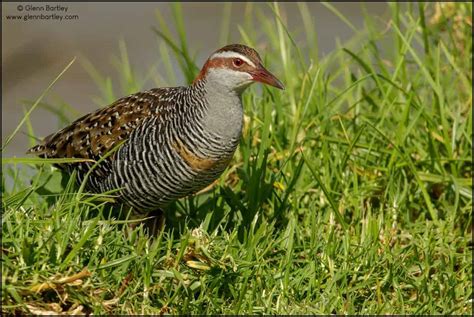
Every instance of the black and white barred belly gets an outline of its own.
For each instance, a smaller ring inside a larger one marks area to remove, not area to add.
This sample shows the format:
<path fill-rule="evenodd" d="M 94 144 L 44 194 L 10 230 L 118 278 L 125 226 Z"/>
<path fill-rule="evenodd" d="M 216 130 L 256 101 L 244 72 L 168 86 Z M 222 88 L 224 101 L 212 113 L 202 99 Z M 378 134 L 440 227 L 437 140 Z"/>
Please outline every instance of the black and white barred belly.
<path fill-rule="evenodd" d="M 102 183 L 101 191 L 107 191 L 120 188 L 119 195 L 120 201 L 132 207 L 138 212 L 143 213 L 164 207 L 170 202 L 196 192 L 210 184 L 220 176 L 233 156 L 239 142 L 240 135 L 229 138 L 220 136 L 205 130 L 199 120 L 194 115 L 193 119 L 178 117 L 167 120 L 162 120 L 158 117 L 150 120 L 133 132 L 129 139 L 117 152 L 112 164 L 113 172 L 109 174 L 107 181 Z"/>

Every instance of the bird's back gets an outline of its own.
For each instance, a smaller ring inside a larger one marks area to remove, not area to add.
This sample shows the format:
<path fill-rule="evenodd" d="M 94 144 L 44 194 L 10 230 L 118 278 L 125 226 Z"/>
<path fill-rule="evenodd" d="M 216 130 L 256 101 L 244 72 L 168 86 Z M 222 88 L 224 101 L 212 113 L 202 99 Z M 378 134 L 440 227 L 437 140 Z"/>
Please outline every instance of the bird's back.
<path fill-rule="evenodd" d="M 159 88 L 137 93 L 121 98 L 109 106 L 83 116 L 61 130 L 46 137 L 42 143 L 35 146 L 28 150 L 27 154 L 33 154 L 45 158 L 75 158 L 91 160 L 86 162 L 76 163 L 60 163 L 56 166 L 69 172 L 75 168 L 78 172 L 79 182 L 93 165 L 116 146 L 126 143 L 134 131 L 155 118 L 160 118 L 159 122 L 165 121 L 179 109 L 175 96 L 181 94 L 187 87 L 174 87 L 172 88 Z M 110 172 L 111 164 L 116 156 L 112 153 L 108 158 L 104 159 L 90 174 L 88 189 L 100 193 L 99 187 L 93 185 L 100 183 Z"/>

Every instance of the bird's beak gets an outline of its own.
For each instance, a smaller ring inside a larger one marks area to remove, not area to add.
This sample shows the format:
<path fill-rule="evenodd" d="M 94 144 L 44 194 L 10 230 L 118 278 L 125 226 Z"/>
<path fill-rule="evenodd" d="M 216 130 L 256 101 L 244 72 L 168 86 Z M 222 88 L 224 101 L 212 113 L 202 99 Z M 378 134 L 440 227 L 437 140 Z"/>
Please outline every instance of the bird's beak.
<path fill-rule="evenodd" d="M 259 65 L 259 67 L 251 74 L 253 78 L 253 80 L 259 82 L 284 90 L 284 86 L 280 80 L 278 79 L 271 73 L 261 65 Z"/>

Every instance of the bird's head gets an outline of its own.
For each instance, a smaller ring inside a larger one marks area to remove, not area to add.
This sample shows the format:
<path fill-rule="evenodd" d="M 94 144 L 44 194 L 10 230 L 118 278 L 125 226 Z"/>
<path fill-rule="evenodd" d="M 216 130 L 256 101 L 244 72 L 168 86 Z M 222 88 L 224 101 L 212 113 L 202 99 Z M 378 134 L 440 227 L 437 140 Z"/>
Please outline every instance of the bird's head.
<path fill-rule="evenodd" d="M 232 91 L 240 93 L 251 84 L 255 82 L 260 82 L 280 89 L 284 89 L 284 87 L 280 80 L 279 80 L 263 66 L 259 54 L 253 49 L 247 46 L 239 44 L 230 44 L 216 51 L 209 57 L 194 82 L 204 79 L 213 86 Z"/>

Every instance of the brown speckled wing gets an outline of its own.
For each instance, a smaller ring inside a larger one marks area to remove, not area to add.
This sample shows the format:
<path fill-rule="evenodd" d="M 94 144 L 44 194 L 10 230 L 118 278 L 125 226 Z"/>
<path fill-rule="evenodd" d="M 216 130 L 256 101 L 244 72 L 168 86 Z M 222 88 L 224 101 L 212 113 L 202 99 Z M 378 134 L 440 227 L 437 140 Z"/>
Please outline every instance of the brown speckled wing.
<path fill-rule="evenodd" d="M 86 115 L 78 119 L 68 126 L 57 132 L 46 137 L 42 143 L 33 147 L 28 150 L 27 154 L 33 154 L 47 158 L 78 158 L 97 159 L 106 153 L 121 141 L 126 140 L 132 131 L 146 118 L 160 115 L 160 105 L 163 105 L 162 96 L 167 94 L 170 88 L 158 88 L 124 97 L 118 100 L 109 106 Z"/>

